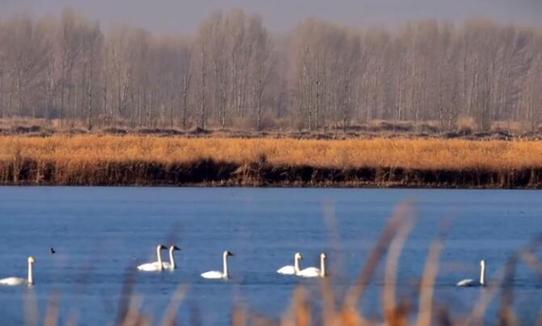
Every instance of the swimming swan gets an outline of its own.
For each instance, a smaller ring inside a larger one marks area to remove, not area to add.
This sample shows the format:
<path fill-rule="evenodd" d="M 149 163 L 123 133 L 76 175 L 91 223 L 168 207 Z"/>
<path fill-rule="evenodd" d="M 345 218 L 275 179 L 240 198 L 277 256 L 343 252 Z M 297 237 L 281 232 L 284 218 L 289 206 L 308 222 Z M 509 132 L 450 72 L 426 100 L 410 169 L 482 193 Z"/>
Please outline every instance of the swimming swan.
<path fill-rule="evenodd" d="M 174 256 L 174 251 L 180 251 L 180 248 L 176 246 L 172 245 L 174 246 L 170 246 L 169 251 L 169 256 L 170 262 L 164 262 L 162 263 L 163 269 L 173 270 L 176 269 L 176 264 Z"/>
<path fill-rule="evenodd" d="M 200 276 L 206 279 L 229 279 L 229 274 L 227 261 L 227 257 L 230 256 L 234 256 L 234 254 L 228 251 L 224 251 L 223 256 L 223 272 L 215 271 L 211 271 L 200 274 L 202 275 Z"/>
<path fill-rule="evenodd" d="M 290 265 L 284 266 L 276 271 L 278 272 L 277 273 L 284 275 L 296 275 L 301 271 L 300 266 L 300 262 L 303 258 L 302 254 L 298 252 L 294 254 L 294 266 Z"/>
<path fill-rule="evenodd" d="M 33 265 L 35 261 L 34 257 L 30 256 L 29 258 L 28 256 L 28 274 L 27 279 L 15 277 L 11 277 L 2 279 L 0 279 L 0 285 L 8 286 L 12 286 L 29 285 L 29 286 L 34 285 L 33 272 Z"/>
<path fill-rule="evenodd" d="M 297 275 L 298 276 L 306 278 L 313 278 L 320 277 L 322 278 L 326 276 L 326 262 L 327 256 L 325 253 L 321 253 L 320 256 L 320 269 L 315 267 L 309 267 L 304 269 L 300 271 Z"/>
<path fill-rule="evenodd" d="M 150 263 L 148 263 L 142 264 L 136 267 L 140 271 L 149 272 L 158 271 L 162 271 L 163 269 L 163 265 L 161 255 L 161 251 L 168 248 L 164 247 L 166 246 L 159 244 L 156 248 L 157 261 Z"/>
<path fill-rule="evenodd" d="M 459 282 L 457 284 L 458 287 L 484 287 L 486 284 L 485 280 L 486 276 L 486 267 L 485 260 L 481 260 L 480 263 L 480 278 L 479 282 L 475 280 L 471 279 L 466 279 Z"/>

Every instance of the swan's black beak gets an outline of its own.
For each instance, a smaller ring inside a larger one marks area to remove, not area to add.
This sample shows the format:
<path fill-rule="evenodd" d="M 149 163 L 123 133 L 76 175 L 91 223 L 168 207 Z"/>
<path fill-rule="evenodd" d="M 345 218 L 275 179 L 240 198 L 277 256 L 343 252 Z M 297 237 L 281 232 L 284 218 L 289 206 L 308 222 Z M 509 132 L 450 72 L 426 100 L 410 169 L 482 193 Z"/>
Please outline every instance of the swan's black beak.
<path fill-rule="evenodd" d="M 169 249 L 165 246 L 163 245 L 162 245 L 160 245 L 160 249 L 165 250 Z"/>
<path fill-rule="evenodd" d="M 173 246 L 173 250 L 176 251 L 180 251 L 181 249 L 179 247 L 175 246 Z"/>
<path fill-rule="evenodd" d="M 235 256 L 235 254 L 231 252 L 228 251 L 227 255 L 230 256 Z"/>

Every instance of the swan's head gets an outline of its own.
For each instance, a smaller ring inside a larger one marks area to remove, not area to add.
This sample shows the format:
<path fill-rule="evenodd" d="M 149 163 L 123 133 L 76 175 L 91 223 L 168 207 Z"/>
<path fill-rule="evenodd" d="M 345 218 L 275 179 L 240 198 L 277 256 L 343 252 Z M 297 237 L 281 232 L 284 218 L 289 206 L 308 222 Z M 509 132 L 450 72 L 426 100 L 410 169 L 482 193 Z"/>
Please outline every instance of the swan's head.
<path fill-rule="evenodd" d="M 167 250 L 167 247 L 162 244 L 160 244 L 157 246 L 157 250 Z"/>
<path fill-rule="evenodd" d="M 480 262 L 480 266 L 483 267 L 485 267 L 486 263 L 485 260 L 481 260 Z"/>
<path fill-rule="evenodd" d="M 295 252 L 294 259 L 298 260 L 302 260 L 303 259 L 303 255 L 301 253 L 297 252 L 296 254 Z"/>
<path fill-rule="evenodd" d="M 327 254 L 323 252 L 320 254 L 320 258 L 323 259 L 327 259 Z"/>
<path fill-rule="evenodd" d="M 177 246 L 174 245 L 170 247 L 170 250 L 173 251 L 180 251 L 181 249 Z"/>
<path fill-rule="evenodd" d="M 234 253 L 233 253 L 229 251 L 225 251 L 224 254 L 225 257 L 230 256 L 234 256 Z"/>
<path fill-rule="evenodd" d="M 28 263 L 32 264 L 35 263 L 35 258 L 33 256 L 29 256 L 28 259 Z"/>

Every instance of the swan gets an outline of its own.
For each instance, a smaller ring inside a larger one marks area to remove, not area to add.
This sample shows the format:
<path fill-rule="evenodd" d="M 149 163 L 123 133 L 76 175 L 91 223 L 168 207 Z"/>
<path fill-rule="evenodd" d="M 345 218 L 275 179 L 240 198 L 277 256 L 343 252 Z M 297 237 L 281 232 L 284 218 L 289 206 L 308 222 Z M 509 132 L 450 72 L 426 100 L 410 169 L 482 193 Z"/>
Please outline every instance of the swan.
<path fill-rule="evenodd" d="M 229 279 L 229 274 L 227 261 L 227 257 L 230 256 L 234 256 L 234 254 L 229 251 L 224 251 L 223 256 L 223 272 L 217 271 L 212 271 L 206 272 L 201 274 L 201 277 L 207 279 Z"/>
<path fill-rule="evenodd" d="M 326 262 L 327 256 L 325 253 L 321 253 L 320 256 L 320 269 L 315 267 L 309 267 L 302 270 L 298 273 L 296 275 L 301 277 L 310 278 L 322 277 L 322 278 L 326 276 Z"/>
<path fill-rule="evenodd" d="M 142 264 L 136 267 L 140 271 L 148 272 L 157 271 L 162 271 L 163 269 L 163 265 L 161 255 L 161 251 L 168 248 L 164 247 L 166 246 L 159 244 L 156 248 L 157 261 L 149 263 Z"/>
<path fill-rule="evenodd" d="M 174 251 L 180 251 L 180 248 L 176 246 L 172 245 L 174 246 L 170 246 L 169 251 L 169 256 L 170 262 L 164 262 L 162 263 L 163 269 L 173 270 L 176 269 L 176 264 L 174 256 Z"/>
<path fill-rule="evenodd" d="M 485 280 L 486 276 L 486 265 L 485 260 L 481 260 L 480 263 L 480 278 L 479 282 L 475 280 L 471 279 L 465 279 L 457 283 L 458 288 L 459 287 L 484 287 L 486 284 Z"/>
<path fill-rule="evenodd" d="M 29 258 L 28 256 L 28 274 L 27 279 L 15 277 L 11 277 L 2 279 L 0 279 L 0 285 L 9 286 L 14 286 L 27 285 L 29 286 L 34 285 L 33 272 L 33 265 L 35 261 L 34 257 L 30 256 Z"/>
<path fill-rule="evenodd" d="M 277 270 L 277 273 L 284 275 L 296 275 L 301 271 L 300 266 L 300 262 L 303 258 L 302 254 L 298 252 L 294 254 L 294 265 L 290 265 L 284 266 L 281 268 Z"/>

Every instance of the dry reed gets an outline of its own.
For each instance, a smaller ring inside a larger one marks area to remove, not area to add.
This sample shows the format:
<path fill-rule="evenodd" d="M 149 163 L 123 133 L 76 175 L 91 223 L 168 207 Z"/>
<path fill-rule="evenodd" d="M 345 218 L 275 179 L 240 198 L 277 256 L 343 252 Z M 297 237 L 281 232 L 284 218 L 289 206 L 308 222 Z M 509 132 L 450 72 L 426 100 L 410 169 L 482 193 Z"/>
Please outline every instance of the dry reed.
<path fill-rule="evenodd" d="M 542 141 L 479 141 L 424 139 L 379 139 L 332 141 L 279 139 L 182 138 L 178 137 L 126 136 L 88 136 L 56 136 L 41 138 L 8 136 L 0 137 L 0 183 L 9 184 L 184 184 L 225 182 L 229 184 L 283 184 L 322 185 L 328 184 L 363 185 L 463 186 L 530 187 L 542 187 Z"/>
<path fill-rule="evenodd" d="M 518 325 L 521 319 L 516 313 L 514 307 L 513 281 L 517 265 L 522 261 L 541 277 L 540 262 L 536 256 L 542 244 L 542 237 L 538 237 L 510 258 L 507 265 L 497 273 L 492 282 L 482 291 L 471 312 L 464 315 L 455 315 L 445 308 L 437 308 L 435 303 L 439 300 L 434 295 L 435 280 L 438 272 L 439 260 L 444 244 L 444 236 L 440 236 L 430 248 L 418 291 L 418 306 L 416 310 L 405 299 L 400 304 L 396 298 L 396 275 L 398 271 L 398 261 L 403 249 L 404 243 L 413 227 L 414 215 L 409 205 L 403 205 L 398 208 L 373 248 L 358 278 L 344 296 L 340 297 L 332 285 L 333 276 L 322 279 L 319 293 L 312 294 L 309 301 L 308 290 L 301 285 L 294 291 L 290 308 L 282 318 L 276 319 L 252 312 L 243 305 L 233 310 L 230 323 L 234 326 L 256 325 L 305 326 L 315 325 L 334 326 L 364 326 L 381 325 L 402 326 L 414 325 L 418 326 L 435 325 L 483 325 L 487 317 L 488 306 L 495 297 L 500 296 L 500 308 L 496 319 L 500 325 L 507 326 Z M 142 312 L 142 297 L 133 292 L 134 282 L 132 269 L 127 270 L 121 298 L 117 308 L 119 314 L 115 324 L 125 326 L 139 326 L 154 325 L 154 319 Z M 382 261 L 386 262 L 385 277 L 382 296 L 383 317 L 368 317 L 362 310 L 360 304 L 365 289 Z M 191 295 L 185 286 L 181 285 L 174 294 L 162 318 L 161 325 L 178 325 L 177 313 L 185 297 Z M 57 297 L 52 295 L 43 325 L 57 325 L 58 317 Z M 27 324 L 36 325 L 38 320 L 37 305 L 34 297 L 30 294 L 26 307 L 26 316 Z M 200 324 L 199 311 L 196 306 L 192 308 L 195 319 L 190 319 L 190 324 Z M 312 305 L 315 299 L 322 299 L 322 307 Z"/>

